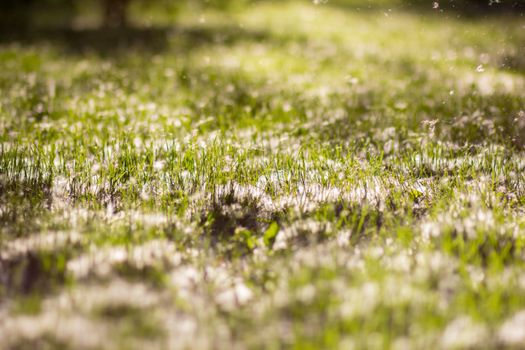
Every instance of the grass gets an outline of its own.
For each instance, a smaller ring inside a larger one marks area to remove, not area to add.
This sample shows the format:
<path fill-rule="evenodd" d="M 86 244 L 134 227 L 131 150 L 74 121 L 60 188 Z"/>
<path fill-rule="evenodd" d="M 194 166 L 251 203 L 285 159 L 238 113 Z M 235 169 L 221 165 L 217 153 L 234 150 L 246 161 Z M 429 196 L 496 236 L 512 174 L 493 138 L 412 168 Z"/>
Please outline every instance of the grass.
<path fill-rule="evenodd" d="M 135 14 L 135 21 L 154 27 L 106 33 L 88 27 L 0 35 L 0 348 L 298 348 L 520 348 L 525 346 L 525 218 L 525 78 L 523 17 L 510 15 L 462 18 L 448 12 L 419 12 L 382 3 L 372 7 L 296 2 L 262 2 L 221 12 L 206 10 L 180 13 L 175 25 L 169 18 Z"/>

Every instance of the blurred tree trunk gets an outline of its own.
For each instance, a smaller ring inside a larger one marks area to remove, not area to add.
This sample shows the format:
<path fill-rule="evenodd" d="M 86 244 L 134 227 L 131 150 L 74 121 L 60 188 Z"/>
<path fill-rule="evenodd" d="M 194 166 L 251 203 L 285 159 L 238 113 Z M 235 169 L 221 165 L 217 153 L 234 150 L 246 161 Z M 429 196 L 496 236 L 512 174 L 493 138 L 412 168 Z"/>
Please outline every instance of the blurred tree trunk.
<path fill-rule="evenodd" d="M 130 0 L 102 0 L 103 9 L 104 13 L 104 23 L 103 23 L 105 27 L 123 27 L 127 25 L 127 7 Z"/>

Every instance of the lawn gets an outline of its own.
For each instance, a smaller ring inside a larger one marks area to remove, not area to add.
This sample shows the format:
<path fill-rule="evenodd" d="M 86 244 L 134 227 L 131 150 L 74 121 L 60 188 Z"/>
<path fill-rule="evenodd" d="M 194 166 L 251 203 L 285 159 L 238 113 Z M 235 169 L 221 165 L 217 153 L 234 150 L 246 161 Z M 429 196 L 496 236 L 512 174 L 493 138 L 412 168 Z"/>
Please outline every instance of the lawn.
<path fill-rule="evenodd" d="M 187 8 L 175 13 L 134 8 L 132 29 L 100 29 L 90 11 L 68 27 L 43 25 L 38 31 L 0 31 L 0 349 L 436 349 L 525 349 L 525 16 L 515 13 L 468 16 L 451 10 L 401 6 L 395 1 L 262 1 L 223 10 Z"/>

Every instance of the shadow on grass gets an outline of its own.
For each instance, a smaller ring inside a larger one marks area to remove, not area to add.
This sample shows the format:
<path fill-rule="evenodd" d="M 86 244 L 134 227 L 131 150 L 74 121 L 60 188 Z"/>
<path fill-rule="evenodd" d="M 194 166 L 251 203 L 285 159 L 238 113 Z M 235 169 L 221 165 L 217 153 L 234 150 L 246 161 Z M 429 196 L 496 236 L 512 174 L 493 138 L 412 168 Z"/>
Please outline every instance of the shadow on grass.
<path fill-rule="evenodd" d="M 18 28 L 6 28 L 0 25 L 0 44 L 17 44 L 24 45 L 47 44 L 56 45 L 68 54 L 81 54 L 93 52 L 102 56 L 108 56 L 124 54 L 128 51 L 136 51 L 158 53 L 171 49 L 187 51 L 208 45 L 232 45 L 237 42 L 246 40 L 257 41 L 270 40 L 270 35 L 262 31 L 250 31 L 233 25 L 229 26 L 200 27 L 184 26 L 105 28 L 75 29 L 71 27 L 43 28 L 22 27 Z"/>
<path fill-rule="evenodd" d="M 0 215 L 0 233 L 12 236 L 23 236 L 31 232 L 38 227 L 38 219 L 42 213 L 49 209 L 51 202 L 51 185 L 49 181 L 45 180 L 28 180 L 26 181 L 0 181 L 0 208 L 2 208 Z"/>
<path fill-rule="evenodd" d="M 411 0 L 406 0 L 402 2 L 402 9 L 412 10 L 422 12 L 436 12 L 447 13 L 453 15 L 457 18 L 462 18 L 471 20 L 488 18 L 494 16 L 522 16 L 525 11 L 525 1 L 521 0 L 513 1 L 470 0 L 464 0 L 460 1 L 454 0 L 437 1 Z"/>
<path fill-rule="evenodd" d="M 501 1 L 499 2 L 487 0 L 444 0 L 440 1 L 412 0 L 393 1 L 389 4 L 380 1 L 360 0 L 331 0 L 328 5 L 345 10 L 357 12 L 375 12 L 373 11 L 389 12 L 393 10 L 399 10 L 411 12 L 415 12 L 419 14 L 443 14 L 452 16 L 461 19 L 461 18 L 470 20 L 483 19 L 494 16 L 523 16 L 525 13 L 525 1 Z"/>
<path fill-rule="evenodd" d="M 63 285 L 66 281 L 66 263 L 69 253 L 65 252 L 30 252 L 8 259 L 0 259 L 0 280 L 3 287 L 0 291 L 7 294 L 26 295 L 36 292 L 44 292 L 57 285 Z"/>

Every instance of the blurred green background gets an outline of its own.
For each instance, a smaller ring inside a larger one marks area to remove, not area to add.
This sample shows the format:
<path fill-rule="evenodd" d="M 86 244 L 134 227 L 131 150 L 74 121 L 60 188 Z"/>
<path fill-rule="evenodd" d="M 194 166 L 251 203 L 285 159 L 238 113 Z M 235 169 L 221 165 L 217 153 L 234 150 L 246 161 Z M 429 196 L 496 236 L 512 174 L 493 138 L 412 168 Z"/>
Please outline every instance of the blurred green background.
<path fill-rule="evenodd" d="M 0 29 L 4 30 L 18 30 L 41 25 L 63 26 L 76 24 L 93 26 L 98 25 L 109 27 L 118 27 L 135 24 L 144 20 L 138 17 L 160 17 L 164 19 L 176 19 L 178 14 L 186 10 L 194 11 L 202 8 L 230 9 L 245 6 L 255 2 L 272 1 L 268 0 L 100 0 L 96 1 L 90 0 L 3 0 L 0 5 L 2 23 Z M 495 13 L 503 13 L 520 15 L 525 7 L 525 1 L 521 0 L 449 0 L 439 1 L 417 0 L 313 0 L 314 3 L 360 9 L 369 9 L 387 7 L 393 8 L 398 7 L 420 11 L 433 11 L 437 10 L 454 12 L 458 15 L 469 16 L 489 15 Z M 282 3 L 288 0 L 278 0 Z"/>

